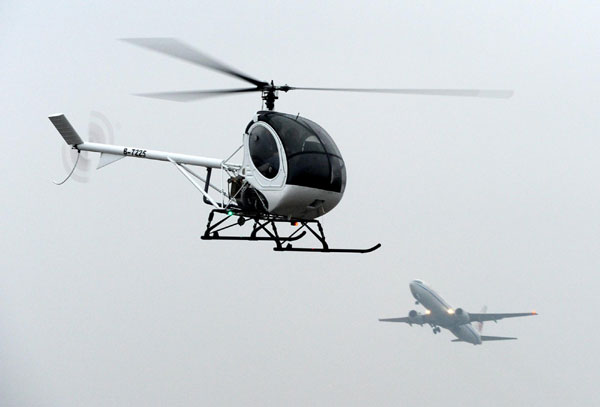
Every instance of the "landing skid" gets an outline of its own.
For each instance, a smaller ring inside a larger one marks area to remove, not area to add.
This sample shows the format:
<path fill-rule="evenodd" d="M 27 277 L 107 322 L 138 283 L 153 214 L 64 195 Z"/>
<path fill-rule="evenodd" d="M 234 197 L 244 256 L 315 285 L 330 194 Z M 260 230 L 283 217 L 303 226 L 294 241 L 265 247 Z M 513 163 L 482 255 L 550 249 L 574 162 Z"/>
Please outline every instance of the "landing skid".
<path fill-rule="evenodd" d="M 318 220 L 311 220 L 289 219 L 275 215 L 259 213 L 255 214 L 248 214 L 235 209 L 213 209 L 209 215 L 206 229 L 201 239 L 206 240 L 233 240 L 256 241 L 271 241 L 275 243 L 274 251 L 285 252 L 311 252 L 334 253 L 368 253 L 376 250 L 381 247 L 380 243 L 365 249 L 340 249 L 330 248 L 326 241 L 322 225 Z M 291 243 L 304 238 L 309 232 L 320 242 L 321 247 L 312 248 L 304 247 L 293 247 Z M 247 235 L 221 235 L 221 232 L 231 228 L 244 226 L 247 222 L 253 222 L 251 234 Z M 297 226 L 297 229 L 287 236 L 281 236 L 276 225 L 282 223 Z M 223 218 L 213 223 L 215 215 L 219 215 Z"/>
<path fill-rule="evenodd" d="M 288 244 L 286 247 L 280 248 L 276 247 L 272 250 L 277 251 L 281 251 L 281 252 L 285 251 L 308 252 L 312 252 L 335 253 L 369 253 L 376 250 L 382 246 L 379 242 L 378 244 L 366 249 L 341 249 L 319 248 L 295 248 Z"/>

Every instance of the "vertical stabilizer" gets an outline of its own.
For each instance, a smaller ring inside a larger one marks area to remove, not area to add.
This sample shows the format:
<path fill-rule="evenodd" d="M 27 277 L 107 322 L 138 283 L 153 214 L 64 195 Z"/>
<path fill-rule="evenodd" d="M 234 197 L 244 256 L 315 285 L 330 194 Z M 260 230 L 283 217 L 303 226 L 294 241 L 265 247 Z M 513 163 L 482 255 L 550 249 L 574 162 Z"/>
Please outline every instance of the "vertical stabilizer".
<path fill-rule="evenodd" d="M 481 333 L 483 329 L 483 322 L 477 322 L 475 323 L 477 331 L 481 334 Z M 481 313 L 484 314 L 487 312 L 487 306 L 484 305 L 482 308 Z"/>
<path fill-rule="evenodd" d="M 83 143 L 84 142 L 67 119 L 64 114 L 58 114 L 49 116 L 50 120 L 68 145 L 75 146 Z"/>
<path fill-rule="evenodd" d="M 125 157 L 126 156 L 113 154 L 105 153 L 101 153 L 100 159 L 98 163 L 97 169 L 99 169 L 110 164 L 119 160 Z"/>

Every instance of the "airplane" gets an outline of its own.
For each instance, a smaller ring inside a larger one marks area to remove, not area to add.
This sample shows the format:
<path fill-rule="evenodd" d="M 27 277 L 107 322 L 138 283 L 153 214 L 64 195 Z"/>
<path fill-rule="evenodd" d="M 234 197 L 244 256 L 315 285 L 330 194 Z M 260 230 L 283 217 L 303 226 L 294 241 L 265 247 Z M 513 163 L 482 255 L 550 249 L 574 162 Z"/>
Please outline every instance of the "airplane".
<path fill-rule="evenodd" d="M 426 283 L 421 280 L 415 279 L 409 283 L 410 291 L 416 300 L 415 304 L 422 304 L 426 309 L 424 315 L 412 309 L 406 317 L 378 319 L 383 322 L 402 322 L 411 325 L 416 324 L 422 326 L 426 324 L 432 326 L 434 335 L 440 332 L 442 327 L 448 330 L 458 339 L 453 339 L 452 342 L 465 342 L 478 345 L 485 341 L 514 340 L 518 338 L 512 337 L 486 336 L 481 334 L 484 321 L 496 321 L 507 318 L 537 315 L 536 311 L 521 313 L 485 313 L 485 308 L 483 313 L 469 313 L 461 308 L 453 308 L 436 292 Z M 471 323 L 477 323 L 477 330 Z"/>

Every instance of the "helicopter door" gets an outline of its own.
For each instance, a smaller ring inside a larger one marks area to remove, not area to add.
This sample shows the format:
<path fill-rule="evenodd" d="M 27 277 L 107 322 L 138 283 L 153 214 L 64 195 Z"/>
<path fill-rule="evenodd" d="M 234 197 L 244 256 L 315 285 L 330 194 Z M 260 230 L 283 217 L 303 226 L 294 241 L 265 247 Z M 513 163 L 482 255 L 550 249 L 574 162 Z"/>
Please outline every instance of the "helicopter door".
<path fill-rule="evenodd" d="M 261 123 L 257 123 L 249 129 L 247 137 L 247 151 L 249 154 L 252 170 L 252 177 L 263 187 L 270 188 L 278 188 L 282 187 L 285 181 L 285 174 L 281 151 L 283 150 L 278 139 L 275 137 L 273 132 Z"/>

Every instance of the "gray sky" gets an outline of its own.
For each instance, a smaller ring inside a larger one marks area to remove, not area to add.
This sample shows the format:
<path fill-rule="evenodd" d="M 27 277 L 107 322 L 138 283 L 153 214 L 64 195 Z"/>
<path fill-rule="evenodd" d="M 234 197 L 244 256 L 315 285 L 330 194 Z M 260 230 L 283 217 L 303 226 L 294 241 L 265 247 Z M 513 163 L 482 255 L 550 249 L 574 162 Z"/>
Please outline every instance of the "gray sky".
<path fill-rule="evenodd" d="M 0 406 L 214 405 L 464 405 L 466 399 L 488 406 L 598 405 L 598 336 L 600 243 L 599 136 L 600 7 L 597 2 L 375 2 L 351 4 L 347 2 L 163 2 L 29 2 L 5 0 L 0 4 L 2 188 L 0 231 Z M 49 181 L 65 175 L 61 154 L 63 143 L 46 116 L 63 111 L 86 139 L 91 110 L 100 112 L 113 122 L 117 143 L 224 158 L 240 144 L 243 128 L 261 106 L 255 94 L 182 104 L 132 97 L 129 93 L 244 86 L 236 80 L 116 41 L 117 37 L 174 36 L 256 77 L 299 86 L 507 88 L 517 92 L 510 100 L 290 92 L 277 103 L 278 111 L 299 113 L 321 124 L 334 137 L 347 163 L 349 180 L 343 201 L 323 219 L 331 246 L 367 246 L 380 241 L 384 247 L 370 255 L 316 255 L 272 252 L 270 244 L 200 241 L 208 210 L 189 183 L 168 164 L 126 159 L 94 173 L 88 183 L 69 182 L 58 188 Z M 485 325 L 488 335 L 519 336 L 519 341 L 478 346 L 450 343 L 451 334 L 433 335 L 430 329 L 377 323 L 379 317 L 405 316 L 414 306 L 407 284 L 413 277 L 427 280 L 452 304 L 477 312 L 486 303 L 490 312 L 539 311 L 540 316 Z"/>

